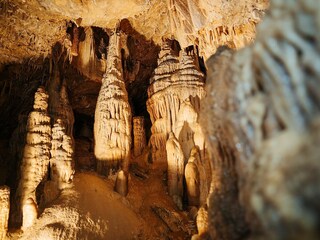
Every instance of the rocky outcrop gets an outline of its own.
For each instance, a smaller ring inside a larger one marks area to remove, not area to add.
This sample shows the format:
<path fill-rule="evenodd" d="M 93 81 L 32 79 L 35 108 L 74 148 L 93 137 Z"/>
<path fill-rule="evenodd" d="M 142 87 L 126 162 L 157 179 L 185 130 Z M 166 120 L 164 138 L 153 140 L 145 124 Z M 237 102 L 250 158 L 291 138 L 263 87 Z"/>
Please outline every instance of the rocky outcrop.
<path fill-rule="evenodd" d="M 272 1 L 271 10 L 257 30 L 256 42 L 250 47 L 236 53 L 226 49 L 222 49 L 208 61 L 208 97 L 204 105 L 203 115 L 206 119 L 203 123 L 207 128 L 206 134 L 214 160 L 213 165 L 221 177 L 213 180 L 216 190 L 220 184 L 220 192 L 224 197 L 223 201 L 233 198 L 235 203 L 239 190 L 240 200 L 246 211 L 246 218 L 255 237 L 274 239 L 315 239 L 319 234 L 319 205 L 316 201 L 320 195 L 319 186 L 320 178 L 319 152 L 316 146 L 320 144 L 319 131 L 320 92 L 319 88 L 320 74 L 318 69 L 320 56 L 318 44 L 320 27 L 318 19 L 320 11 L 319 5 L 314 1 L 298 1 L 290 2 L 284 1 Z M 220 238 L 224 233 L 217 226 L 217 215 L 225 216 L 225 221 L 220 222 L 220 226 L 228 223 L 228 214 L 216 208 L 219 196 L 214 189 L 210 198 L 209 213 L 209 225 L 211 236 Z M 233 177 L 224 178 L 225 172 Z M 238 191 L 236 181 L 238 175 Z"/>
<path fill-rule="evenodd" d="M 26 212 L 24 212 L 25 208 L 29 201 L 33 201 L 35 210 L 37 212 L 37 207 L 36 190 L 39 184 L 46 179 L 50 157 L 51 139 L 51 130 L 50 117 L 48 113 L 48 95 L 44 88 L 40 87 L 35 94 L 34 101 L 33 110 L 28 116 L 26 144 L 24 148 L 22 163 L 21 164 L 19 185 L 17 191 L 17 197 L 19 202 L 19 206 L 23 219 L 22 227 L 25 228 L 31 226 L 27 223 L 33 222 L 37 216 L 30 215 Z"/>
<path fill-rule="evenodd" d="M 140 116 L 135 116 L 137 117 L 133 117 L 133 129 L 134 145 L 133 152 L 134 156 L 140 156 L 146 146 L 146 134 L 144 124 L 144 117 Z"/>
<path fill-rule="evenodd" d="M 121 49 L 125 48 L 125 35 L 122 33 L 115 30 L 110 38 L 109 49 L 107 61 L 107 70 L 102 80 L 102 84 L 96 107 L 94 127 L 94 152 L 97 159 L 97 171 L 102 174 L 108 175 L 110 170 L 117 170 L 121 166 L 127 175 L 131 145 L 131 129 L 132 125 L 131 114 L 131 109 L 128 100 L 128 96 L 123 76 Z"/>
<path fill-rule="evenodd" d="M 8 228 L 8 224 L 10 207 L 10 191 L 9 187 L 5 186 L 1 186 L 0 189 L 0 240 L 4 240 L 6 236 Z"/>

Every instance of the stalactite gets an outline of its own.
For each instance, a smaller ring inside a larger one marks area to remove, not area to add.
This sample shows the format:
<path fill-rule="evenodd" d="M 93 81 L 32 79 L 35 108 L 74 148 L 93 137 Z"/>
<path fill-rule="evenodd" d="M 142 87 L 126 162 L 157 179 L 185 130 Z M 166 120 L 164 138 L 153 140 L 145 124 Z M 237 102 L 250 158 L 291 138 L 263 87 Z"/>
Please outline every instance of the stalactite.
<path fill-rule="evenodd" d="M 50 165 L 51 167 L 51 177 L 59 189 L 62 189 L 68 186 L 68 184 L 72 181 L 74 173 L 74 161 L 73 157 L 74 149 L 73 130 L 74 118 L 72 109 L 69 103 L 65 81 L 61 81 L 58 67 L 54 68 L 53 78 L 51 81 L 49 87 L 50 98 L 49 99 L 50 109 L 50 113 L 52 116 L 53 125 L 52 130 L 52 141 Z"/>
<path fill-rule="evenodd" d="M 168 166 L 168 191 L 170 196 L 172 196 L 174 201 L 178 207 L 182 210 L 183 187 L 184 173 L 184 157 L 181 145 L 175 136 L 172 132 L 170 132 L 169 137 L 166 143 L 166 147 Z"/>
<path fill-rule="evenodd" d="M 10 191 L 9 187 L 5 186 L 1 186 L 0 189 L 0 240 L 4 240 L 6 236 L 8 228 L 8 224 L 10 207 Z"/>
<path fill-rule="evenodd" d="M 51 138 L 51 131 L 50 118 L 48 114 L 48 95 L 44 89 L 40 87 L 35 94 L 33 110 L 28 117 L 26 146 L 25 144 L 21 168 L 21 175 L 17 192 L 17 196 L 20 202 L 20 210 L 22 211 L 23 223 L 23 228 L 31 226 L 27 223 L 32 223 L 35 219 L 36 216 L 27 214 L 29 213 L 24 211 L 31 200 L 34 204 L 34 207 L 37 208 L 36 191 L 37 186 L 46 178 L 50 156 Z"/>
<path fill-rule="evenodd" d="M 121 57 L 121 49 L 125 47 L 126 42 L 122 39 L 126 36 L 122 32 L 114 31 L 110 39 L 108 56 L 107 61 L 107 70 L 102 80 L 102 85 L 99 94 L 95 113 L 94 132 L 94 139 L 95 141 L 94 152 L 97 159 L 97 171 L 102 174 L 108 175 L 110 170 L 117 170 L 120 164 L 125 175 L 127 175 L 130 154 L 131 142 L 131 110 L 128 100 L 128 96 L 123 77 L 123 73 Z"/>
<path fill-rule="evenodd" d="M 106 47 L 102 38 L 100 42 L 95 42 L 95 38 L 94 33 L 92 27 L 86 27 L 83 34 L 85 37 L 83 41 L 79 42 L 79 53 L 77 57 L 73 59 L 73 64 L 81 73 L 92 80 L 100 82 L 103 75 L 106 71 L 106 57 L 105 53 L 106 51 Z M 96 47 L 101 54 L 101 58 L 98 57 L 95 51 Z"/>
<path fill-rule="evenodd" d="M 144 117 L 138 116 L 140 117 L 133 117 L 133 127 L 134 145 L 134 156 L 138 156 L 142 154 L 143 151 L 146 146 L 146 136 L 144 124 Z"/>

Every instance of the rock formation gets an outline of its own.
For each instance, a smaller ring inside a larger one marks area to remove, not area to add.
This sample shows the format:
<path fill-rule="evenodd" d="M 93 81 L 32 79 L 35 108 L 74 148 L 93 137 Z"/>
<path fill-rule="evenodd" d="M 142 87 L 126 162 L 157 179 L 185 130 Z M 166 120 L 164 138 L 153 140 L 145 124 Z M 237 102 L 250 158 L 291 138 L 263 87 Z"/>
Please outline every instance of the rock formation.
<path fill-rule="evenodd" d="M 31 200 L 34 204 L 35 211 L 37 211 L 36 189 L 41 182 L 45 180 L 48 170 L 48 166 L 50 158 L 51 138 L 51 130 L 50 117 L 48 113 L 48 95 L 44 88 L 40 87 L 35 94 L 34 100 L 33 111 L 28 115 L 27 132 L 27 137 L 22 160 L 20 172 L 21 175 L 19 185 L 17 191 L 17 197 L 20 203 L 19 207 L 22 212 L 23 221 L 22 226 L 24 227 L 28 227 L 30 222 L 33 222 L 37 215 L 28 215 L 28 213 L 23 210 L 26 210 L 25 206 L 27 206 Z"/>
<path fill-rule="evenodd" d="M 49 99 L 50 113 L 52 117 L 53 126 L 52 129 L 52 146 L 50 151 L 51 155 L 50 162 L 51 171 L 50 176 L 57 186 L 59 190 L 67 186 L 72 180 L 74 173 L 74 161 L 73 157 L 74 149 L 73 130 L 74 118 L 72 109 L 70 106 L 65 81 L 61 80 L 59 70 L 55 67 L 53 78 L 50 83 L 49 88 L 49 92 L 50 96 Z"/>
<path fill-rule="evenodd" d="M 212 165 L 222 168 L 218 171 L 231 173 L 235 179 L 238 174 L 238 181 L 240 200 L 246 211 L 246 218 L 250 224 L 254 236 L 272 239 L 316 239 L 319 234 L 319 205 L 316 201 L 320 195 L 318 186 L 320 178 L 319 152 L 315 146 L 319 145 L 319 110 L 320 95 L 319 86 L 320 72 L 319 33 L 320 27 L 318 18 L 320 11 L 319 4 L 314 1 L 286 1 L 271 1 L 271 10 L 257 30 L 256 42 L 251 46 L 237 53 L 222 49 L 208 61 L 208 96 L 203 110 L 206 121 L 202 124 L 206 126 L 208 142 L 215 161 Z M 219 197 L 213 190 L 209 204 L 211 236 L 221 238 L 214 223 L 220 211 L 214 208 Z M 226 184 L 222 177 L 216 184 L 223 185 L 219 188 L 224 200 L 230 198 L 231 191 L 223 188 Z M 233 180 L 234 189 L 233 193 L 236 197 L 236 180 Z"/>
<path fill-rule="evenodd" d="M 146 146 L 146 136 L 144 124 L 144 117 L 140 116 L 136 117 L 133 117 L 133 130 L 134 144 L 134 148 L 133 150 L 134 156 L 138 156 L 142 154 L 143 151 Z"/>
<path fill-rule="evenodd" d="M 95 144 L 94 148 L 94 152 L 97 159 L 97 170 L 99 173 L 108 175 L 110 170 L 117 170 L 121 163 L 123 171 L 127 172 L 130 154 L 131 144 L 131 109 L 128 100 L 128 96 L 123 77 L 122 60 L 121 49 L 125 48 L 124 38 L 124 34 L 115 30 L 110 38 L 109 48 L 107 60 L 107 70 L 102 80 L 102 84 L 98 99 L 95 113 L 94 132 L 94 140 Z"/>
<path fill-rule="evenodd" d="M 200 198 L 200 176 L 197 165 L 196 164 L 193 157 L 192 157 L 190 158 L 189 158 L 188 162 L 185 167 L 185 173 L 184 173 L 186 181 L 186 187 L 188 199 L 188 205 L 191 206 L 199 206 Z"/>
<path fill-rule="evenodd" d="M 73 31 L 72 37 L 74 38 L 72 38 L 71 55 L 76 56 L 78 56 L 79 46 L 79 28 L 77 26 L 73 26 L 72 33 Z"/>
<path fill-rule="evenodd" d="M 172 160 L 165 158 L 171 154 L 165 146 L 169 133 L 176 138 L 177 143 L 181 148 L 184 161 L 182 171 L 175 173 L 184 176 L 184 167 L 187 163 L 193 148 L 195 148 L 192 158 L 196 159 L 196 163 L 199 175 L 198 176 L 198 184 L 196 192 L 200 191 L 196 206 L 205 204 L 209 192 L 210 178 L 210 165 L 207 153 L 203 134 L 199 123 L 200 101 L 205 95 L 204 84 L 204 74 L 200 71 L 199 62 L 195 48 L 190 48 L 187 50 L 181 50 L 179 55 L 171 48 L 170 41 L 165 41 L 159 54 L 158 66 L 155 70 L 154 75 L 150 80 L 150 85 L 148 91 L 149 98 L 147 102 L 147 107 L 153 124 L 151 130 L 152 134 L 149 143 L 151 147 L 152 159 L 155 164 L 161 164 L 166 160 L 168 165 L 168 172 Z M 194 199 L 189 202 L 195 203 Z M 169 185 L 169 193 L 171 196 L 170 189 Z"/>
<path fill-rule="evenodd" d="M 8 228 L 8 224 L 10 207 L 10 189 L 6 186 L 1 186 L 0 189 L 0 240 L 4 240 L 6 236 Z"/>
<path fill-rule="evenodd" d="M 183 188 L 184 172 L 184 157 L 181 145 L 175 136 L 171 131 L 169 135 L 168 139 L 166 143 L 166 149 L 168 165 L 168 169 L 167 171 L 168 175 L 167 180 L 168 178 L 168 191 L 170 196 L 172 196 L 177 206 L 181 209 L 182 209 Z"/>
<path fill-rule="evenodd" d="M 84 38 L 82 42 L 78 40 L 78 54 L 73 56 L 78 56 L 73 58 L 72 63 L 77 69 L 77 70 L 90 79 L 95 81 L 100 82 L 103 76 L 106 71 L 106 58 L 105 53 L 106 49 L 105 44 L 100 43 L 104 41 L 102 37 L 99 42 L 95 41 L 94 31 L 93 31 L 92 27 L 87 27 L 83 29 L 82 37 Z M 100 47 L 100 57 L 97 56 L 96 49 Z M 73 42 L 72 47 L 75 43 Z M 105 34 L 107 37 L 106 33 Z"/>
<path fill-rule="evenodd" d="M 165 151 L 165 144 L 169 132 L 174 132 L 178 139 L 184 142 L 182 146 L 186 158 L 188 159 L 191 148 L 196 144 L 202 149 L 204 144 L 202 140 L 192 143 L 193 136 L 186 142 L 185 137 L 192 131 L 191 135 L 201 135 L 201 130 L 199 124 L 197 124 L 197 114 L 200 109 L 200 100 L 204 95 L 204 76 L 197 67 L 195 55 L 189 55 L 182 50 L 179 58 L 171 48 L 169 41 L 165 41 L 159 54 L 158 66 L 155 70 L 154 75 L 150 80 L 150 85 L 148 89 L 148 94 L 149 98 L 147 102 L 147 107 L 153 124 L 151 129 L 152 135 L 150 139 L 150 143 L 152 148 L 152 158 L 155 163 L 160 162 L 166 162 Z M 195 136 L 196 140 L 199 138 Z"/>

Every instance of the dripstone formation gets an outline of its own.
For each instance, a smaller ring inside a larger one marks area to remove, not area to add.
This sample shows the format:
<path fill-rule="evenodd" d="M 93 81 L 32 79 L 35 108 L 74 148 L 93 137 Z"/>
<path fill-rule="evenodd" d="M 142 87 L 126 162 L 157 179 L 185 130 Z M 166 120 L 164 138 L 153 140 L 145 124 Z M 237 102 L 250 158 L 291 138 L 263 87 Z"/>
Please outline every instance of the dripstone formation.
<path fill-rule="evenodd" d="M 107 60 L 107 70 L 102 80 L 102 84 L 98 99 L 95 113 L 94 134 L 95 144 L 94 151 L 97 161 L 97 171 L 102 174 L 108 175 L 111 170 L 116 170 L 120 167 L 127 173 L 130 155 L 131 145 L 131 132 L 132 124 L 131 109 L 128 100 L 128 96 L 123 77 L 121 49 L 125 47 L 125 35 L 119 31 L 115 30 L 110 38 L 109 49 Z"/>
<path fill-rule="evenodd" d="M 51 140 L 51 128 L 50 117 L 48 111 L 48 94 L 43 88 L 39 88 L 35 94 L 34 100 L 33 111 L 28 115 L 27 131 L 26 144 L 24 148 L 23 157 L 20 171 L 21 175 L 17 193 L 17 198 L 19 202 L 19 207 L 22 212 L 22 228 L 27 228 L 31 226 L 37 217 L 37 208 L 36 189 L 41 182 L 44 181 L 48 173 L 48 167 L 50 158 Z"/>

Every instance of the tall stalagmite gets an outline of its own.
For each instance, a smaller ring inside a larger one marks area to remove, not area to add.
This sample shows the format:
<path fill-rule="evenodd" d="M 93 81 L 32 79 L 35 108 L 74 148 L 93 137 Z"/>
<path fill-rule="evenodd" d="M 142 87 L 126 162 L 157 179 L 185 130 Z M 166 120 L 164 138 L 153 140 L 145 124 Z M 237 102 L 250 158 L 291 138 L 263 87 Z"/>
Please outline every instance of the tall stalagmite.
<path fill-rule="evenodd" d="M 74 151 L 73 128 L 74 120 L 73 111 L 69 103 L 66 85 L 65 81 L 61 80 L 59 72 L 58 67 L 56 67 L 53 74 L 53 77 L 50 82 L 49 88 L 50 98 L 49 96 L 50 109 L 50 113 L 52 117 L 53 124 L 52 131 L 52 143 L 50 164 L 51 168 L 51 177 L 59 189 L 69 186 L 67 185 L 72 181 L 74 173 L 74 162 L 73 155 Z"/>
<path fill-rule="evenodd" d="M 240 200 L 246 211 L 246 217 L 250 224 L 255 239 L 318 239 L 320 216 L 319 212 L 320 182 L 320 153 L 318 147 L 320 143 L 320 123 L 319 118 L 320 104 L 320 52 L 319 48 L 320 32 L 320 4 L 316 1 L 299 1 L 273 0 L 270 11 L 262 23 L 258 26 L 256 42 L 251 46 L 236 53 L 227 49 L 222 49 L 208 61 L 208 97 L 204 106 L 203 114 L 206 118 L 202 125 L 206 126 L 208 142 L 215 161 L 213 162 L 215 173 L 220 173 L 220 178 L 216 178 L 215 189 L 210 197 L 209 218 L 210 237 L 220 239 L 237 237 L 239 226 L 230 225 L 237 211 L 221 211 L 227 202 L 235 207 L 238 201 L 236 176 L 238 176 L 238 183 Z M 230 227 L 226 228 L 217 228 L 218 224 Z M 222 217 L 218 223 L 217 215 Z"/>
<path fill-rule="evenodd" d="M 20 203 L 19 207 L 22 212 L 23 221 L 22 226 L 23 228 L 30 227 L 36 217 L 35 215 L 31 215 L 24 211 L 27 205 L 29 206 L 31 201 L 33 203 L 31 207 L 37 212 L 37 207 L 36 190 L 39 184 L 44 181 L 47 175 L 50 157 L 51 139 L 51 129 L 50 118 L 48 112 L 48 95 L 44 88 L 40 87 L 35 94 L 33 110 L 28 117 L 26 146 L 25 144 L 20 174 L 21 174 L 19 185 L 17 191 L 17 196 Z"/>
<path fill-rule="evenodd" d="M 108 175 L 111 169 L 116 171 L 121 164 L 126 176 L 128 168 L 131 144 L 131 109 L 128 100 L 128 96 L 123 76 L 122 61 L 122 49 L 126 47 L 125 35 L 117 30 L 115 30 L 110 37 L 109 48 L 107 60 L 107 69 L 102 81 L 102 85 L 99 94 L 96 106 L 94 128 L 94 142 L 95 140 L 94 152 L 97 159 L 97 171 L 102 174 Z"/>
<path fill-rule="evenodd" d="M 1 186 L 0 189 L 0 240 L 4 240 L 6 236 L 8 228 L 8 224 L 10 207 L 10 191 L 9 187 L 5 186 Z"/>

